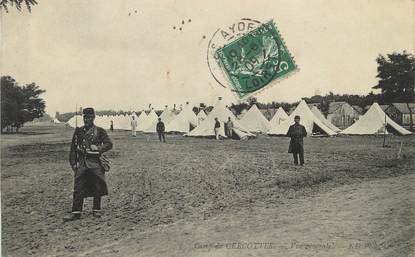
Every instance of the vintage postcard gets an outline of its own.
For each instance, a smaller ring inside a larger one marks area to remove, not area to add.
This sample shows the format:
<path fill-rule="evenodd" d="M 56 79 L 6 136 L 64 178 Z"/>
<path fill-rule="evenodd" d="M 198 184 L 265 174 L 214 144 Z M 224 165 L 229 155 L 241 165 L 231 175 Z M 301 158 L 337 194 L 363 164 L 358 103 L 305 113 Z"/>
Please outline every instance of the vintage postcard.
<path fill-rule="evenodd" d="M 209 1 L 172 0 L 161 1 L 135 0 L 104 1 L 97 0 L 0 0 L 1 152 L 1 256 L 144 256 L 215 256 L 284 256 L 403 257 L 415 256 L 415 0 L 307 0 Z"/>

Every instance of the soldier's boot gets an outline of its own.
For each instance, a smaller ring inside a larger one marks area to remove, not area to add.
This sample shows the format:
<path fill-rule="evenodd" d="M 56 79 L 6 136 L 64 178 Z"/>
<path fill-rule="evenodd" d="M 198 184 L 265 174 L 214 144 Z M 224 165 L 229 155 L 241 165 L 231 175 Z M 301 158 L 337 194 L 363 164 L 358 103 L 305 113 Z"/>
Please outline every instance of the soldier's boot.
<path fill-rule="evenodd" d="M 300 165 L 303 166 L 304 164 L 304 154 L 302 153 L 299 154 L 300 160 Z"/>
<path fill-rule="evenodd" d="M 80 213 L 76 212 L 78 213 L 71 213 L 70 215 L 63 217 L 63 221 L 66 222 L 73 221 L 77 220 L 81 218 L 81 213 L 79 212 Z"/>
<path fill-rule="evenodd" d="M 298 165 L 298 157 L 297 153 L 293 153 L 294 163 L 294 165 Z"/>

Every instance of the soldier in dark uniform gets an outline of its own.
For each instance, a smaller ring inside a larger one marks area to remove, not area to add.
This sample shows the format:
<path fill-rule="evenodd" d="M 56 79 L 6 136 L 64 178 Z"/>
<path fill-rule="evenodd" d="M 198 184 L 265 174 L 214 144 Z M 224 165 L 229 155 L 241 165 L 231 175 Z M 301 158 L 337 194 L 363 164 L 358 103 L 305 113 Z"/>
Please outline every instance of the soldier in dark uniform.
<path fill-rule="evenodd" d="M 294 164 L 298 166 L 298 154 L 300 158 L 300 165 L 304 165 L 304 156 L 303 139 L 307 134 L 305 127 L 299 123 L 300 121 L 300 116 L 296 115 L 294 119 L 295 122 L 296 123 L 290 126 L 288 131 L 287 136 L 291 138 L 289 147 L 288 152 L 288 153 L 292 153 L 294 158 Z"/>
<path fill-rule="evenodd" d="M 78 220 L 81 216 L 84 198 L 89 197 L 93 197 L 93 214 L 96 218 L 101 216 L 101 197 L 108 194 L 107 186 L 105 178 L 105 172 L 109 170 L 109 163 L 102 154 L 111 149 L 113 145 L 105 130 L 94 125 L 95 113 L 93 108 L 85 108 L 83 111 L 84 126 L 76 129 L 73 136 L 70 152 L 69 162 L 74 172 L 74 187 L 72 213 L 70 216 L 64 218 L 65 221 Z"/>
<path fill-rule="evenodd" d="M 156 131 L 157 131 L 160 142 L 162 142 L 166 143 L 165 134 L 164 135 L 165 130 L 165 126 L 161 119 L 162 118 L 158 118 L 158 121 L 156 125 Z"/>

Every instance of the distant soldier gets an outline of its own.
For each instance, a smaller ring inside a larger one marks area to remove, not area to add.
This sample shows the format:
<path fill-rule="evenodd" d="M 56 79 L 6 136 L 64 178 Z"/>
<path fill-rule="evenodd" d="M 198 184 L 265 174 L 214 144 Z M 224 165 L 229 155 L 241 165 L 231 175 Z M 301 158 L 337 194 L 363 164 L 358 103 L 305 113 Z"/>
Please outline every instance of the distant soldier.
<path fill-rule="evenodd" d="M 229 118 L 228 116 L 228 121 L 226 123 L 226 132 L 227 130 L 226 134 L 228 138 L 232 138 L 233 134 L 233 127 L 234 127 L 233 123 L 230 116 Z"/>
<path fill-rule="evenodd" d="M 164 135 L 165 130 L 165 126 L 163 122 L 162 123 L 161 118 L 158 118 L 158 122 L 156 126 L 156 131 L 157 131 L 160 142 L 164 142 L 164 143 L 166 142 L 165 137 L 165 133 Z"/>
<path fill-rule="evenodd" d="M 300 121 L 300 116 L 296 115 L 294 118 L 295 124 L 294 124 L 290 126 L 288 131 L 287 136 L 291 138 L 289 147 L 288 152 L 288 153 L 292 153 L 294 158 L 294 164 L 298 166 L 298 154 L 300 158 L 300 165 L 304 165 L 304 156 L 303 139 L 307 134 L 305 127 L 299 123 Z"/>
<path fill-rule="evenodd" d="M 215 119 L 214 131 L 216 140 L 219 140 L 219 134 L 221 125 L 217 117 Z"/>
<path fill-rule="evenodd" d="M 113 121 L 112 119 L 110 122 L 110 131 L 112 132 L 114 130 Z"/>
<path fill-rule="evenodd" d="M 136 129 L 138 125 L 137 120 L 136 121 L 134 116 L 132 116 L 131 124 L 132 136 L 135 137 L 136 137 Z"/>
<path fill-rule="evenodd" d="M 71 221 L 81 218 L 84 197 L 93 197 L 93 217 L 101 217 L 101 197 L 108 194 L 107 186 L 105 178 L 105 172 L 109 170 L 109 163 L 102 154 L 111 149 L 113 145 L 105 130 L 94 125 L 95 113 L 93 108 L 85 108 L 83 111 L 84 126 L 75 129 L 70 150 L 69 162 L 74 172 L 74 186 L 72 212 L 70 216 L 64 218 L 64 221 Z"/>

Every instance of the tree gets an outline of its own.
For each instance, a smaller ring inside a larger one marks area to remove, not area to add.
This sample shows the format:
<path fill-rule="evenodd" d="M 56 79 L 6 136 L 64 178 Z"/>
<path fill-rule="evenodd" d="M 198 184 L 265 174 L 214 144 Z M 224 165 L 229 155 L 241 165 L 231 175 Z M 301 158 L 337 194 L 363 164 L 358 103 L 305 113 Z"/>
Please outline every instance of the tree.
<path fill-rule="evenodd" d="M 323 98 L 320 103 L 320 109 L 322 113 L 323 113 L 326 117 L 329 111 L 329 108 L 330 104 L 329 100 L 328 100 L 324 98 Z"/>
<path fill-rule="evenodd" d="M 388 103 L 397 102 L 402 102 L 407 104 L 410 114 L 410 129 L 413 130 L 413 126 L 412 111 L 408 103 L 415 101 L 415 56 L 404 51 L 401 53 L 397 53 L 387 54 L 387 57 L 380 55 L 377 59 L 378 67 L 377 69 L 378 73 L 376 77 L 379 79 L 378 84 L 372 88 L 377 89 L 381 89 L 381 100 Z"/>
<path fill-rule="evenodd" d="M 230 109 L 232 109 L 237 116 L 241 114 L 243 110 L 248 110 L 250 105 L 245 102 L 240 102 L 242 103 L 234 104 L 232 102 L 232 106 L 231 104 Z"/>
<path fill-rule="evenodd" d="M 1 77 L 1 132 L 6 127 L 13 124 L 13 122 L 17 119 L 18 105 L 17 101 L 19 92 L 16 86 L 16 81 L 9 76 Z"/>
<path fill-rule="evenodd" d="M 16 129 L 16 133 L 24 123 L 43 116 L 45 107 L 45 103 L 43 99 L 38 97 L 46 91 L 41 89 L 34 83 L 33 83 L 20 87 L 16 81 L 11 76 L 1 76 L 1 132 L 5 128 L 10 126 Z"/>
<path fill-rule="evenodd" d="M 24 4 L 27 8 L 30 13 L 31 11 L 31 7 L 37 4 L 38 4 L 36 0 L 0 0 L 0 8 L 4 8 L 7 13 L 8 11 L 8 7 L 11 6 L 16 8 L 17 10 L 22 11 L 22 5 Z"/>

